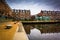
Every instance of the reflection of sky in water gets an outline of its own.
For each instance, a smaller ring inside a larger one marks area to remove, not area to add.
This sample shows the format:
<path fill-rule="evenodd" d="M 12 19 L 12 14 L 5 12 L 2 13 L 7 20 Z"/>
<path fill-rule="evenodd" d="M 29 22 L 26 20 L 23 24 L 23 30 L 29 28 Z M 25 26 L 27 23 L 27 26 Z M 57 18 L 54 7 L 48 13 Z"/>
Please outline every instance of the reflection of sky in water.
<path fill-rule="evenodd" d="M 30 35 L 28 35 L 29 39 L 32 40 L 60 40 L 60 33 L 45 33 L 41 34 L 41 33 L 38 29 L 34 28 L 33 30 L 32 28 Z"/>

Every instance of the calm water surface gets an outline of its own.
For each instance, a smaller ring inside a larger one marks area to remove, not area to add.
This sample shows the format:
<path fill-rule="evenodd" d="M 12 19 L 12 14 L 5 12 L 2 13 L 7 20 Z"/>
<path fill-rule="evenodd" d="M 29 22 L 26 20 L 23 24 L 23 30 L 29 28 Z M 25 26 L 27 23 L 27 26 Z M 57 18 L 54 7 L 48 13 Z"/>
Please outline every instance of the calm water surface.
<path fill-rule="evenodd" d="M 27 34 L 29 39 L 30 40 L 60 40 L 60 33 L 57 32 L 60 32 L 60 23 L 56 23 L 58 24 L 27 24 L 29 25 L 25 24 L 24 23 L 24 27 L 26 31 L 26 33 L 28 33 L 30 34 Z"/>
<path fill-rule="evenodd" d="M 34 28 L 35 29 L 31 29 L 31 33 L 29 35 L 28 33 L 29 40 L 60 40 L 60 33 L 45 33 L 41 34 L 41 33 L 38 29 Z"/>

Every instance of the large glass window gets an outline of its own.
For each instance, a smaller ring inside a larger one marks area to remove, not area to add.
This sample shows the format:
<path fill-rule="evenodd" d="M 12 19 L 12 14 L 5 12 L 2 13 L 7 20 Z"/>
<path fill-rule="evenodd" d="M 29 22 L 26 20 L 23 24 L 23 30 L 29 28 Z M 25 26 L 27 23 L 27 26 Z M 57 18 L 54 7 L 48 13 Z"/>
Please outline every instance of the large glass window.
<path fill-rule="evenodd" d="M 50 17 L 48 16 L 39 16 L 41 17 L 36 17 L 36 20 L 46 21 L 50 20 Z"/>

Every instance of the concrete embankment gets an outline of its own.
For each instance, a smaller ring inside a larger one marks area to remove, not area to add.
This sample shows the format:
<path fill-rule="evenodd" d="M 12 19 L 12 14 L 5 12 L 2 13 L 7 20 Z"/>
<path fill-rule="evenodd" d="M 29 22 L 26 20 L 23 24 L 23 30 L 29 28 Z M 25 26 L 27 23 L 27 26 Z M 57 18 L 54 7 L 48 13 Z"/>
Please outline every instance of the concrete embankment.
<path fill-rule="evenodd" d="M 14 40 L 29 40 L 27 36 L 23 26 L 21 22 L 18 23 L 19 25 L 17 28 L 15 35 Z"/>

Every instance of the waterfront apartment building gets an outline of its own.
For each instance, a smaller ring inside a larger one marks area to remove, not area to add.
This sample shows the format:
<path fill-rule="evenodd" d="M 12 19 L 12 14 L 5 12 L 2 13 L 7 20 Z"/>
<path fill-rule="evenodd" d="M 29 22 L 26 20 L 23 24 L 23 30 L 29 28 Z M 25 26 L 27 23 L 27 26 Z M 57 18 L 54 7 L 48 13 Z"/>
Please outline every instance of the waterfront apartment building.
<path fill-rule="evenodd" d="M 23 20 L 29 20 L 31 15 L 30 12 L 31 14 L 30 10 L 22 10 L 15 9 L 11 10 L 14 12 L 12 14 L 14 18 L 17 18 Z"/>
<path fill-rule="evenodd" d="M 46 11 L 42 11 L 38 14 L 36 15 L 41 16 L 45 16 L 50 17 L 51 20 L 60 20 L 60 11 L 48 11 L 44 10 Z"/>

